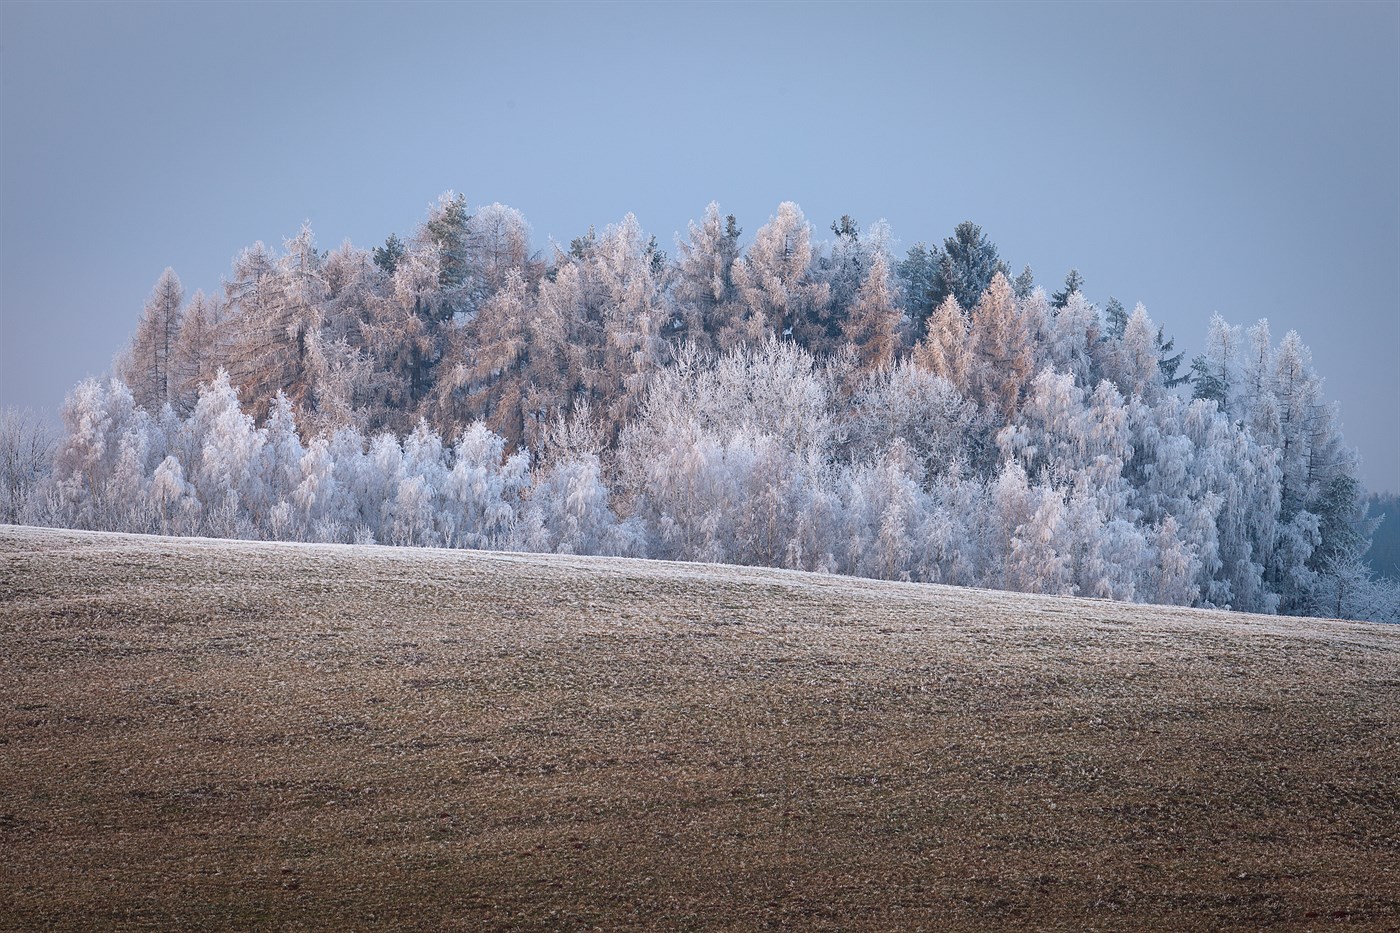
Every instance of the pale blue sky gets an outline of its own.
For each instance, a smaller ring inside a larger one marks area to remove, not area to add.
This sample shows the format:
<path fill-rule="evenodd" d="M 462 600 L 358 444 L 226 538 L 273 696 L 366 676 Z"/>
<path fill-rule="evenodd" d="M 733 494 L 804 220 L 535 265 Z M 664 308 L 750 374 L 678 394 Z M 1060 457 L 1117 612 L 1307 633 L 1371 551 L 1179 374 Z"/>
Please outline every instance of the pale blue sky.
<path fill-rule="evenodd" d="M 714 198 L 751 233 L 783 199 L 796 200 L 820 230 L 841 213 L 889 221 L 903 244 L 943 238 L 964 218 L 981 223 L 1016 269 L 1028 262 L 1048 287 L 1077 265 L 1093 300 L 1141 301 L 1194 354 L 1216 309 L 1238 324 L 1269 316 L 1277 334 L 1296 327 L 1310 345 L 1373 488 L 1400 488 L 1400 4 L 787 5 L 32 4 L 0 3 L 0 402 L 54 410 L 74 381 L 107 368 L 162 268 L 173 265 L 189 289 L 217 290 L 235 252 L 257 239 L 278 243 L 309 219 L 322 245 L 379 243 L 391 231 L 407 234 L 442 190 L 459 189 L 474 203 L 502 201 L 526 212 L 538 247 L 633 213 L 666 244 Z"/>

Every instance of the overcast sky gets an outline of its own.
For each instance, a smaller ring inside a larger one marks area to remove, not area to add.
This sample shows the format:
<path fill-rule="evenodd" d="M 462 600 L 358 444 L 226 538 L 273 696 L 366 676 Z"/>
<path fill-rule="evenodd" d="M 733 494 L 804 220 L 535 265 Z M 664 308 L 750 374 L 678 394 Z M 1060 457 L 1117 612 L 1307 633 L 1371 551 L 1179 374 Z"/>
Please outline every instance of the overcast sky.
<path fill-rule="evenodd" d="M 885 217 L 904 246 L 943 238 L 964 218 L 980 223 L 1017 270 L 1028 262 L 1047 289 L 1077 266 L 1092 300 L 1142 301 L 1190 353 L 1198 352 L 1213 310 L 1240 324 L 1268 316 L 1277 337 L 1295 327 L 1310 346 L 1372 489 L 1400 489 L 1400 4 L 1132 4 L 1110 5 L 643 4 L 625 5 L 22 4 L 0 3 L 0 402 L 55 411 L 76 380 L 105 371 L 164 266 L 173 266 L 188 289 L 217 290 L 235 252 L 258 239 L 278 244 L 309 219 L 323 248 L 409 233 L 442 190 L 463 191 L 473 204 L 500 201 L 524 210 L 540 247 L 633 213 L 666 244 L 714 198 L 751 234 L 783 200 L 796 200 L 819 230 L 845 212 L 864 224 Z"/>

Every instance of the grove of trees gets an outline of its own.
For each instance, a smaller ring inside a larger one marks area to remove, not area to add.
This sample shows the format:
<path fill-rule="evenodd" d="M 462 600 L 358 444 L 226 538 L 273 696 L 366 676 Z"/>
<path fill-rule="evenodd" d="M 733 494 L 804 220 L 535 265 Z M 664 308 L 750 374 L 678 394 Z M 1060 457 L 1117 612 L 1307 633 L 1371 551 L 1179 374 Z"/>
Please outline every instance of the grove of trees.
<path fill-rule="evenodd" d="M 1184 371 L 1170 341 L 1143 307 L 1090 303 L 1076 271 L 1048 296 L 1027 267 L 1015 275 L 977 225 L 963 223 L 939 246 L 918 245 L 895 257 L 889 228 L 841 217 L 821 239 L 795 204 L 785 203 L 751 238 L 713 203 L 668 255 L 633 217 L 537 254 L 521 213 L 497 203 L 474 210 L 451 192 L 434 204 L 414 234 L 373 248 L 319 249 L 308 227 L 276 249 L 258 243 L 238 255 L 220 293 L 187 295 L 174 271 L 162 273 L 111 378 L 77 385 L 63 407 L 64 434 L 52 443 L 35 421 L 10 411 L 0 427 L 0 520 L 170 534 L 525 550 L 715 561 L 1159 603 L 1400 621 L 1395 583 L 1373 579 L 1363 559 L 1372 533 L 1352 451 L 1299 335 L 1211 320 L 1205 352 Z"/>

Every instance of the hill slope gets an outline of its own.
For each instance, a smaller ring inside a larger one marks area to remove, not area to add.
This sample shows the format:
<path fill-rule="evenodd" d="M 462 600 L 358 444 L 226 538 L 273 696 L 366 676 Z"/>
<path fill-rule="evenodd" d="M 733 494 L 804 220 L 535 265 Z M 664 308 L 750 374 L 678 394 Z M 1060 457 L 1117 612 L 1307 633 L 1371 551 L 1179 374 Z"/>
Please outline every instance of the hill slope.
<path fill-rule="evenodd" d="M 0 527 L 0 928 L 657 929 L 1235 928 L 1400 925 L 1400 630 L 1375 625 L 1233 615 L 725 567 L 480 553 L 188 540 Z"/>

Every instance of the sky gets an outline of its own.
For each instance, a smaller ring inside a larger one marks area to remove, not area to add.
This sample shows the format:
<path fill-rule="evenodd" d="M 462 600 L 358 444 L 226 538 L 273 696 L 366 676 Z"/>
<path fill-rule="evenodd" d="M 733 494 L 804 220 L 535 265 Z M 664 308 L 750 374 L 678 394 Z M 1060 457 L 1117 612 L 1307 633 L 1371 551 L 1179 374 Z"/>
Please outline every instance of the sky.
<path fill-rule="evenodd" d="M 173 266 L 188 290 L 217 291 L 237 251 L 257 240 L 278 245 L 309 220 L 322 248 L 409 234 L 443 190 L 522 209 L 541 248 L 633 214 L 667 245 L 714 199 L 751 235 L 784 200 L 796 200 L 819 231 L 840 215 L 889 222 L 902 247 L 941 240 L 963 219 L 979 222 L 1016 270 L 1029 263 L 1049 291 L 1078 267 L 1091 301 L 1141 302 L 1190 355 L 1200 351 L 1212 312 L 1244 325 L 1267 316 L 1277 337 L 1296 328 L 1310 347 L 1372 490 L 1400 490 L 1400 4 L 617 4 L 32 4 L 0 3 L 0 403 L 54 412 L 77 380 L 106 372 L 163 268 Z"/>

